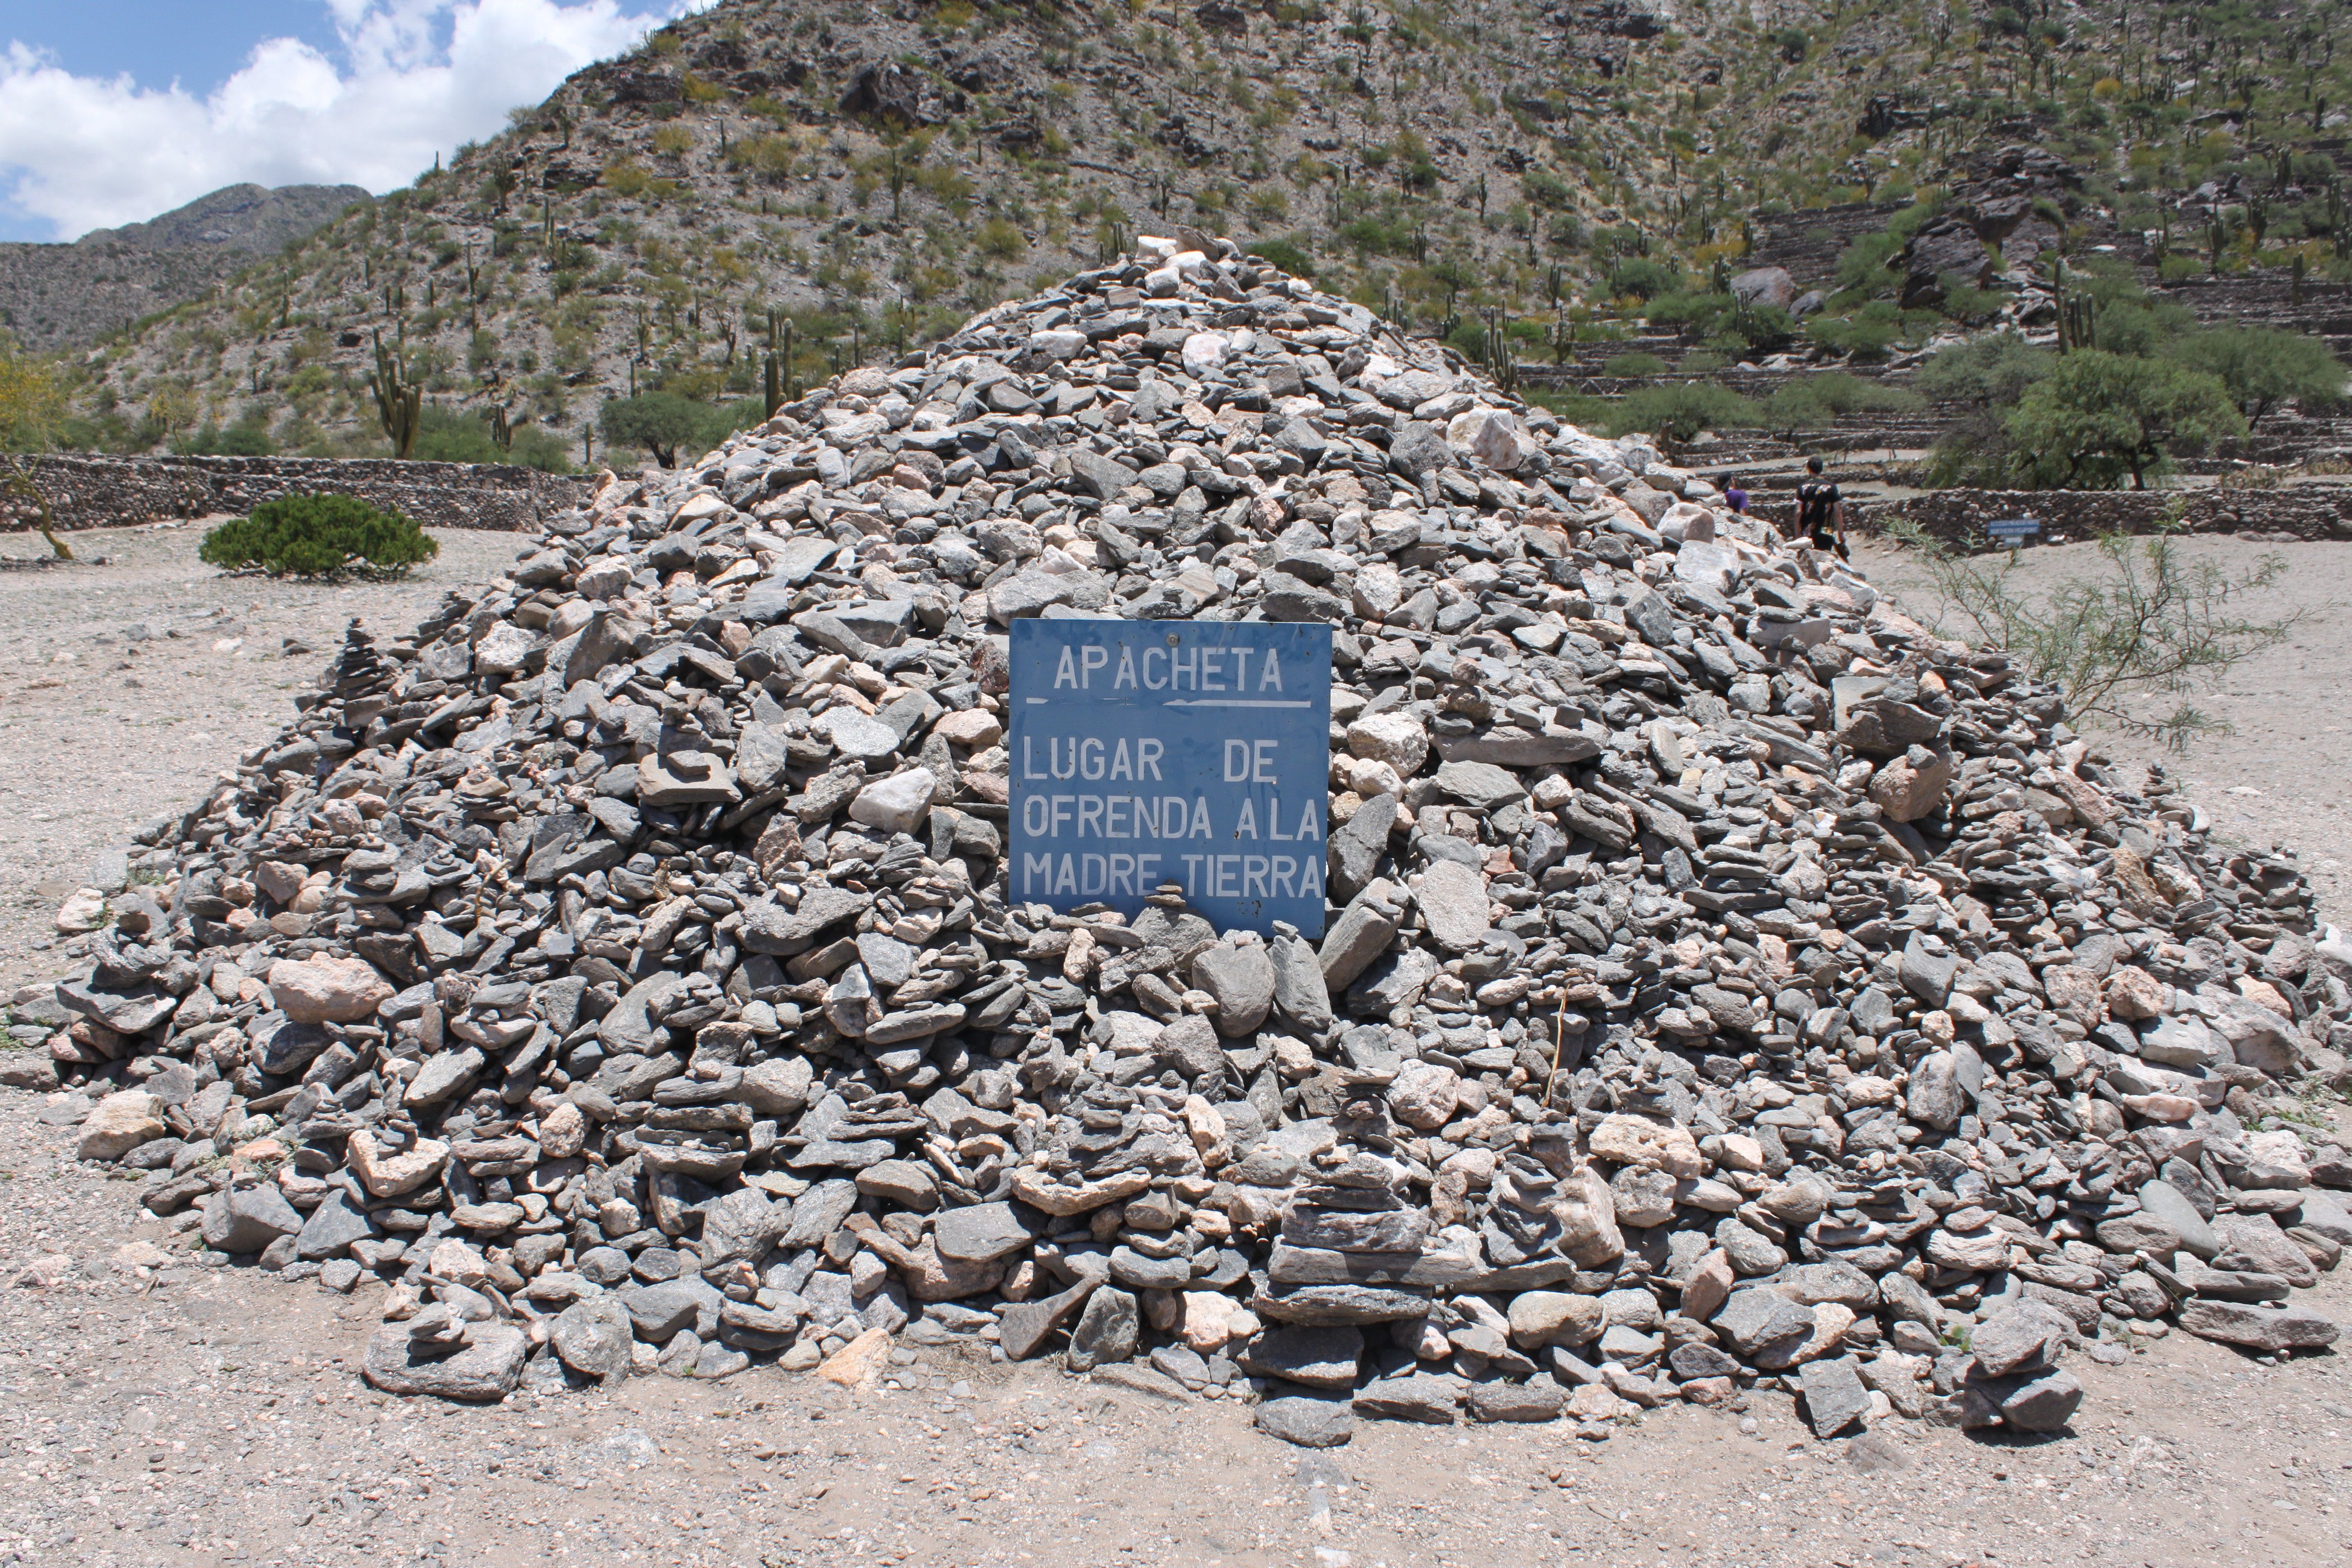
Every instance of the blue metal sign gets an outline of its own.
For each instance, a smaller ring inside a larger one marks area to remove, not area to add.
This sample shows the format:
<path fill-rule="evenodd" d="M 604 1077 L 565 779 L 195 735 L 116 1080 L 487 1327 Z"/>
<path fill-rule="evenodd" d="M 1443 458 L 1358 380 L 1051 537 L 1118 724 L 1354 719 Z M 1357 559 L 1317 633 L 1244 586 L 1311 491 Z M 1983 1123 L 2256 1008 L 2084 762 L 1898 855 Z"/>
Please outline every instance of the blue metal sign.
<path fill-rule="evenodd" d="M 1097 902 L 1133 915 L 1163 882 L 1180 886 L 1189 905 L 1220 928 L 1269 931 L 1276 920 L 1319 937 L 1324 924 L 1331 638 L 1328 625 L 1023 618 L 1010 631 L 1010 897 L 1066 910 Z"/>
<path fill-rule="evenodd" d="M 2040 521 L 2031 518 L 1992 520 L 1986 524 L 1988 531 L 1995 538 L 2012 540 L 2037 535 L 2041 529 Z"/>

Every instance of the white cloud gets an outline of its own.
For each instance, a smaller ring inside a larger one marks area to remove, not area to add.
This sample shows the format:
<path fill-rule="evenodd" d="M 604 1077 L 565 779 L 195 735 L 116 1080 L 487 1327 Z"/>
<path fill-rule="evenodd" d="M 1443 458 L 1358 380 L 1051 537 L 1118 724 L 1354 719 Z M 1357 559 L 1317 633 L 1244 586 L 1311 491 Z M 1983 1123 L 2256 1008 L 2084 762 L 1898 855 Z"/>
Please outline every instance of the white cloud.
<path fill-rule="evenodd" d="M 408 183 L 440 153 L 499 130 L 508 109 L 541 99 L 574 69 L 627 48 L 648 26 L 705 4 L 705 0 L 325 0 L 341 41 L 342 63 L 298 38 L 272 38 L 256 45 L 245 66 L 205 97 L 117 78 L 75 77 L 24 44 L 12 41 L 0 59 L 0 178 L 9 207 L 52 224 L 59 239 L 151 217 L 228 184 L 358 184 L 377 194 Z"/>

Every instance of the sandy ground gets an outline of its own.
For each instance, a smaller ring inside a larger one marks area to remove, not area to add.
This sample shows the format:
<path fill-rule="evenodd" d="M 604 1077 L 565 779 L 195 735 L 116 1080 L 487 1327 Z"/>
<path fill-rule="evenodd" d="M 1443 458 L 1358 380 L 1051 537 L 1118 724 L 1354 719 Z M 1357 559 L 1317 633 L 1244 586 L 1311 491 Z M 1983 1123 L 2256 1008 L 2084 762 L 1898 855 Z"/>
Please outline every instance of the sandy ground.
<path fill-rule="evenodd" d="M 761 1370 L 717 1385 L 635 1378 L 608 1394 L 517 1395 L 487 1409 L 382 1397 L 354 1375 L 377 1316 L 374 1286 L 348 1300 L 255 1274 L 115 1262 L 125 1244 L 170 1239 L 110 1183 L 71 1163 L 66 1129 L 41 1124 L 35 1097 L 0 1090 L 0 1163 L 15 1202 L 0 1211 L 0 1247 L 13 1279 L 27 1258 L 63 1253 L 77 1265 L 53 1286 L 11 1288 L 0 1302 L 0 1405 L 12 1450 L 0 1496 L 0 1560 L 39 1563 L 701 1564 L 1238 1568 L 1477 1568 L 1648 1563 L 1745 1568 L 2341 1564 L 2352 1551 L 2352 1389 L 2344 1357 L 2324 1353 L 2274 1367 L 2176 1332 L 2111 1367 L 2071 1358 L 2090 1395 L 2071 1432 L 2013 1444 L 1892 1421 L 1860 1437 L 1814 1441 L 1782 1394 L 1757 1394 L 1744 1409 L 1661 1408 L 1592 1443 L 1549 1426 L 1446 1428 L 1367 1423 L 1349 1447 L 1311 1453 L 1255 1434 L 1234 1402 L 1171 1405 L 1033 1363 L 1007 1368 L 930 1350 L 856 1395 L 805 1374 Z M 2352 1277 L 2339 1273 L 2305 1299 L 2339 1318 L 2352 1315 Z"/>
<path fill-rule="evenodd" d="M 1757 1393 L 1739 1410 L 1660 1409 L 1593 1443 L 1549 1426 L 1437 1428 L 1368 1423 L 1348 1448 L 1309 1453 L 1257 1435 L 1234 1402 L 1168 1404 L 1034 1363 L 1012 1368 L 910 1348 L 885 1384 L 857 1394 L 767 1368 L 714 1386 L 636 1378 L 613 1391 L 471 1408 L 378 1396 L 357 1377 L 380 1287 L 347 1299 L 245 1271 L 149 1264 L 174 1233 L 130 1202 L 130 1186 L 70 1160 L 70 1135 L 39 1095 L 0 1089 L 0 1563 L 95 1564 L 538 1563 L 1159 1565 L 1173 1568 L 1495 1568 L 1579 1563 L 1936 1568 L 2019 1564 L 2338 1564 L 2352 1557 L 2352 1359 L 2327 1352 L 2273 1365 L 2174 1332 L 2112 1366 L 2070 1358 L 2090 1395 L 2072 1431 L 2034 1442 L 1989 1441 L 1894 1420 L 1860 1437 L 1813 1441 L 1783 1394 Z M 18 809 L 1 813 L 0 980 L 52 979 L 70 955 L 30 947 L 98 848 L 140 821 L 195 798 L 211 774 L 285 721 L 284 692 L 313 672 L 351 614 L 391 632 L 412 622 L 446 584 L 496 570 L 512 540 L 445 534 L 443 559 L 409 584 L 338 590 L 220 579 L 194 563 L 194 531 L 75 537 L 113 565 L 0 574 L 0 783 Z M 2320 622 L 2305 642 L 2230 681 L 2236 740 L 2189 753 L 2198 795 L 2231 831 L 2276 836 L 2345 860 L 2341 798 L 2307 786 L 2343 778 L 2347 634 Z M 2313 557 L 2285 591 L 2315 601 L 2352 548 Z M 2306 1299 L 2352 1321 L 2352 1269 Z M 128 653 L 121 629 L 140 620 L 184 634 Z M 280 658 L 288 635 L 314 652 Z"/>
<path fill-rule="evenodd" d="M 383 637 L 410 631 L 448 587 L 493 576 L 514 557 L 519 542 L 510 533 L 435 530 L 441 554 L 400 583 L 324 585 L 223 574 L 195 559 L 205 523 L 176 527 L 89 531 L 67 536 L 82 563 L 31 566 L 48 553 L 38 534 L 0 534 L 0 973 L 11 977 L 63 959 L 37 944 L 57 939 L 52 918 L 64 897 L 88 879 L 97 854 L 155 816 L 197 804 L 220 772 L 292 719 L 291 693 L 318 676 L 354 616 Z"/>

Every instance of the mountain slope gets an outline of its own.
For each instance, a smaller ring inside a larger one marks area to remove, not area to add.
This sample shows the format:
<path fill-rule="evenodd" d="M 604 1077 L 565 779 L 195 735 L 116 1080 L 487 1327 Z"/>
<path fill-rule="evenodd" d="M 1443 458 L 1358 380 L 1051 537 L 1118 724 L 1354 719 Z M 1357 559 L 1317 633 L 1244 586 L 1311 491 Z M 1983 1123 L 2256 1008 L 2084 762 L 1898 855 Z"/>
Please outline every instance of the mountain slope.
<path fill-rule="evenodd" d="M 137 318 L 195 299 L 250 265 L 252 259 L 311 234 L 353 204 L 370 199 L 363 187 L 299 185 L 273 189 L 246 183 L 223 188 L 145 223 L 97 230 L 68 244 L 0 243 L 0 321 L 26 347 L 42 353 L 83 348 Z"/>
<path fill-rule="evenodd" d="M 383 450 L 365 380 L 381 334 L 436 406 L 541 423 L 577 451 L 605 399 L 658 387 L 715 408 L 758 394 L 764 353 L 788 324 L 793 381 L 940 334 L 974 310 L 1092 261 L 1138 234 L 1185 223 L 1244 237 L 1269 257 L 1475 355 L 1501 333 L 1522 359 L 1550 358 L 1554 332 L 1610 337 L 1643 297 L 1734 269 L 1766 215 L 1838 203 L 1907 201 L 2004 142 L 2051 146 L 2091 173 L 2070 222 L 2127 206 L 2144 153 L 2165 180 L 2230 171 L 2268 136 L 2314 135 L 2340 68 L 2318 50 L 2340 19 L 2311 4 L 1954 9 L 1687 0 L 1174 6 L 1076 3 L 988 10 L 957 0 L 883 7 L 730 0 L 574 77 L 499 136 L 251 270 L 236 287 L 110 346 L 88 365 L 89 439 L 125 447 L 240 421 L 287 446 L 322 452 Z M 2275 46 L 2311 17 L 2326 23 L 2292 66 Z"/>

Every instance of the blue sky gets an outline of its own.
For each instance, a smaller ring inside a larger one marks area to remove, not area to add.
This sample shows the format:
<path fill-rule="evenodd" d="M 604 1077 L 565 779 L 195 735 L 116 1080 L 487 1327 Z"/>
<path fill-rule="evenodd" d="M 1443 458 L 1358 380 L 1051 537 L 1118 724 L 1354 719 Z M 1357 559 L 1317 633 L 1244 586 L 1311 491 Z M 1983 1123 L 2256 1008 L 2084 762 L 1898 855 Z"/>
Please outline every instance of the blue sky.
<path fill-rule="evenodd" d="M 0 39 L 23 41 L 47 52 L 75 76 L 107 78 L 126 72 L 144 86 L 164 88 L 176 79 L 192 91 L 207 95 L 246 63 L 255 44 L 266 37 L 293 37 L 331 53 L 338 44 L 331 16 L 320 0 L 176 0 L 169 5 L 144 0 L 0 0 Z"/>
<path fill-rule="evenodd" d="M 228 184 L 356 183 L 378 193 L 406 183 L 435 156 L 501 128 L 509 108 L 538 100 L 574 69 L 632 47 L 646 29 L 709 0 L 0 0 L 0 239 L 57 240 L 152 216 Z"/>

